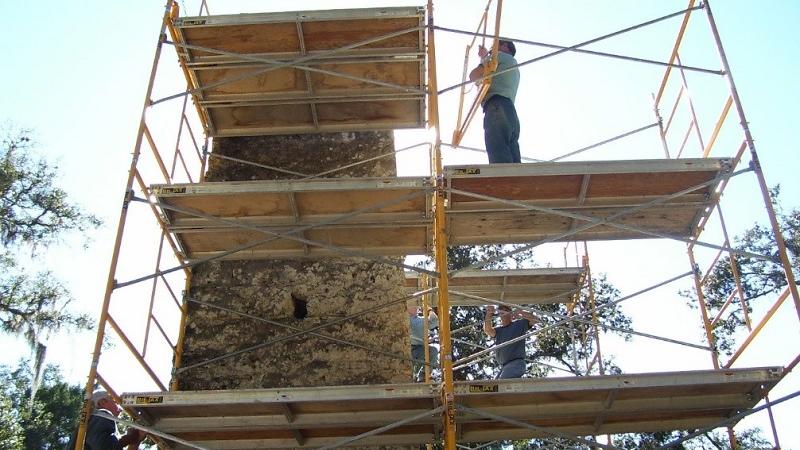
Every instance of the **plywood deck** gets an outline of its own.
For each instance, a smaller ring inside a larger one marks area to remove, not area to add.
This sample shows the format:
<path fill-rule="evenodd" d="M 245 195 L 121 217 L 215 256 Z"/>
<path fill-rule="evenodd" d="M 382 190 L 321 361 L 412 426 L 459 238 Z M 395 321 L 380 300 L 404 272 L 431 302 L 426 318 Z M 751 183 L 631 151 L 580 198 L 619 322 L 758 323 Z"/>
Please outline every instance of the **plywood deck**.
<path fill-rule="evenodd" d="M 194 94 L 213 136 L 228 136 L 308 133 L 423 127 L 424 123 L 425 60 L 423 31 L 424 9 L 420 7 L 376 8 L 227 15 L 178 18 L 172 27 L 178 44 L 191 46 L 179 48 L 190 86 L 201 89 Z M 354 45 L 369 41 L 367 45 Z"/>
<path fill-rule="evenodd" d="M 354 179 L 329 179 L 298 181 L 264 181 L 161 185 L 152 186 L 152 190 L 162 207 L 169 230 L 174 233 L 187 259 L 192 260 L 215 256 L 246 246 L 243 250 L 227 255 L 224 259 L 271 258 L 319 256 L 349 256 L 330 247 L 372 255 L 392 255 L 423 254 L 427 251 L 431 225 L 428 178 L 358 178 Z M 305 241 L 276 237 L 274 233 L 287 234 Z M 310 241 L 321 243 L 315 246 Z M 304 227 L 304 231 L 293 231 Z"/>
<path fill-rule="evenodd" d="M 242 448 L 319 447 L 421 414 L 422 418 L 358 441 L 355 445 L 404 445 L 421 444 L 440 439 L 440 414 L 423 415 L 440 405 L 439 385 L 402 384 L 398 385 L 352 386 L 223 391 L 152 392 L 123 394 L 123 404 L 146 414 L 156 429 L 208 448 Z M 484 382 L 457 382 L 455 401 L 457 405 L 576 435 L 687 429 L 709 426 L 757 404 L 780 377 L 781 368 L 743 369 L 561 378 L 504 380 Z M 506 424 L 500 420 L 483 417 L 471 412 L 462 411 L 457 414 L 457 434 L 460 442 L 481 442 L 499 439 L 523 439 L 544 436 L 540 431 Z"/>
<path fill-rule="evenodd" d="M 715 201 L 716 181 L 701 188 L 693 189 L 730 171 L 730 159 L 694 159 L 688 160 L 604 161 L 572 163 L 513 164 L 445 167 L 445 182 L 448 189 L 447 226 L 450 245 L 577 240 L 603 240 L 666 237 L 686 239 L 696 235 L 698 225 Z M 370 255 L 394 255 L 425 254 L 431 247 L 430 178 L 350 178 L 285 181 L 228 182 L 153 186 L 153 192 L 162 204 L 169 228 L 176 235 L 187 258 L 194 259 L 215 256 L 237 249 L 241 250 L 225 257 L 229 259 L 331 256 L 348 256 L 347 251 Z M 559 213 L 578 214 L 594 218 L 607 218 L 615 214 L 623 214 L 612 221 L 629 228 L 619 228 L 605 223 L 581 230 L 586 221 Z M 689 193 L 631 213 L 625 211 L 685 190 Z M 275 233 L 290 234 L 296 238 L 275 237 Z M 544 207 L 549 211 L 533 210 L 529 207 Z"/>
<path fill-rule="evenodd" d="M 588 221 L 551 213 L 526 209 L 526 206 L 549 208 L 558 212 L 579 214 L 594 219 L 603 219 L 621 212 L 702 184 L 731 171 L 731 160 L 726 158 L 569 162 L 525 164 L 505 164 L 444 167 L 448 188 L 484 196 L 483 198 L 452 192 L 449 196 L 448 220 L 449 242 L 454 245 L 534 242 L 545 239 L 557 241 L 634 239 L 655 237 L 642 232 L 600 224 L 587 229 L 580 229 Z M 715 200 L 714 191 L 718 183 L 713 183 L 657 205 L 620 216 L 612 222 L 666 236 L 684 239 L 695 236 L 701 219 Z M 518 204 L 503 203 L 504 199 Z"/>
<path fill-rule="evenodd" d="M 515 304 L 532 304 L 569 303 L 580 289 L 586 269 L 576 267 L 572 268 L 546 268 L 502 270 L 475 270 L 459 272 L 448 279 L 451 293 L 449 300 L 451 305 L 468 306 L 481 306 L 486 303 L 458 294 L 462 293 Z M 419 275 L 415 272 L 406 272 L 406 288 L 410 295 L 421 288 Z M 431 304 L 436 304 L 435 298 Z"/>

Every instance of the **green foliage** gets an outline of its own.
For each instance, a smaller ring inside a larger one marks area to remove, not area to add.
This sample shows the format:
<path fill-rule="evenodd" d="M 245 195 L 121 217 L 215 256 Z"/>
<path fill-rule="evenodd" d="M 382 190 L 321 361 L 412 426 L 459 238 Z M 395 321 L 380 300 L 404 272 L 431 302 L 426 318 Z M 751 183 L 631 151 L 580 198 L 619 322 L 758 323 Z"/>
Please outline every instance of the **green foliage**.
<path fill-rule="evenodd" d="M 66 308 L 72 299 L 66 288 L 47 271 L 32 275 L 18 265 L 13 252 L 25 247 L 35 255 L 37 250 L 57 242 L 64 234 L 75 231 L 85 232 L 100 225 L 100 220 L 93 215 L 84 213 L 80 208 L 68 201 L 66 192 L 53 184 L 58 168 L 32 154 L 32 138 L 29 130 L 16 130 L 6 129 L 0 149 L 0 242 L 3 246 L 0 258 L 0 331 L 23 336 L 34 353 L 34 396 L 40 379 L 46 348 L 40 341 L 42 336 L 65 328 L 76 329 L 87 329 L 92 326 L 88 316 L 69 312 Z"/>
<path fill-rule="evenodd" d="M 100 225 L 100 220 L 93 215 L 82 212 L 79 207 L 68 202 L 66 192 L 52 184 L 56 177 L 58 168 L 41 159 L 33 157 L 30 152 L 32 140 L 30 130 L 7 130 L 0 149 L 0 242 L 6 247 L 21 244 L 25 244 L 35 248 L 53 243 L 66 232 L 75 230 L 84 232 Z"/>
<path fill-rule="evenodd" d="M 513 262 L 514 268 L 519 268 L 531 264 L 533 260 L 533 250 L 529 249 L 520 251 L 521 245 L 513 245 L 491 244 L 492 245 L 470 246 L 455 246 L 447 248 L 449 269 L 454 270 L 466 268 L 476 263 L 490 260 L 493 261 L 480 267 L 484 269 L 498 269 L 509 268 Z M 517 252 L 507 257 L 502 257 L 507 253 L 513 251 Z"/>
<path fill-rule="evenodd" d="M 557 367 L 575 375 L 587 375 L 587 362 L 593 357 L 596 350 L 595 332 L 615 333 L 629 340 L 631 336 L 627 331 L 632 329 L 632 321 L 614 302 L 620 298 L 620 292 L 602 275 L 593 278 L 594 304 L 590 299 L 587 289 L 583 289 L 573 311 L 573 316 L 581 320 L 567 324 L 564 319 L 568 316 L 567 306 L 562 303 L 538 305 L 543 330 L 527 342 L 528 356 L 537 364 L 529 364 L 527 376 L 540 377 L 553 373 Z M 488 346 L 489 341 L 481 329 L 485 311 L 478 308 L 466 308 L 458 307 L 451 315 L 454 342 L 453 353 L 456 361 Z M 533 256 L 531 250 L 519 254 L 512 260 L 496 257 L 514 247 L 493 245 L 487 246 L 449 248 L 448 253 L 451 270 L 469 266 L 488 257 L 496 260 L 485 268 L 503 269 L 512 264 L 518 267 L 531 264 Z M 686 431 L 615 435 L 613 445 L 623 449 L 654 449 L 687 435 Z M 500 441 L 485 447 L 489 449 L 509 448 L 531 450 L 559 448 L 588 449 L 587 445 L 563 438 L 552 438 L 514 441 Z M 727 434 L 723 432 L 710 432 L 672 448 L 679 450 L 729 449 Z M 492 357 L 454 372 L 455 379 L 485 379 L 495 377 L 500 369 Z M 748 429 L 736 435 L 741 450 L 752 450 L 769 447 L 769 443 L 761 436 L 759 429 Z M 622 373 L 621 369 L 606 359 L 604 363 L 604 373 L 609 374 Z M 595 307 L 599 330 L 594 329 L 591 310 Z M 591 373 L 599 373 L 595 363 Z"/>
<path fill-rule="evenodd" d="M 688 431 L 670 431 L 665 432 L 626 434 L 620 434 L 612 436 L 612 445 L 623 450 L 654 450 L 688 435 Z M 491 450 L 500 450 L 509 448 L 509 446 L 515 450 L 545 450 L 558 449 L 587 450 L 600 447 L 594 447 L 569 439 L 557 437 L 542 439 L 511 441 L 500 441 L 484 448 Z M 674 450 L 730 450 L 727 432 L 723 431 L 712 431 L 699 436 L 670 448 Z M 760 428 L 751 428 L 736 433 L 737 450 L 760 450 L 772 448 L 771 444 L 761 434 Z M 591 435 L 582 438 L 589 441 L 595 440 Z M 605 437 L 596 441 L 603 444 L 607 443 Z"/>
<path fill-rule="evenodd" d="M 13 407 L 11 400 L 5 395 L 0 395 L 0 450 L 20 450 L 24 448 L 24 433 L 19 418 L 19 411 Z"/>
<path fill-rule="evenodd" d="M 641 450 L 655 449 L 688 435 L 687 431 L 674 431 L 668 432 L 614 435 L 613 444 L 622 449 Z M 730 450 L 730 444 L 727 432 L 719 431 L 711 431 L 670 448 L 677 450 L 704 450 L 709 449 Z M 772 448 L 770 442 L 763 437 L 759 428 L 750 428 L 736 433 L 737 450 L 755 450 Z"/>
<path fill-rule="evenodd" d="M 30 402 L 31 381 L 32 376 L 27 364 L 21 362 L 18 368 L 13 370 L 6 366 L 0 366 L 0 425 L 0 449 L 12 449 L 47 450 L 64 448 L 77 426 L 77 420 L 82 402 L 83 391 L 80 386 L 70 385 L 64 381 L 58 367 L 48 366 L 44 371 L 42 384 L 34 401 Z M 9 419 L 13 424 L 7 428 L 3 422 Z"/>
<path fill-rule="evenodd" d="M 593 357 L 596 350 L 595 331 L 592 321 L 591 307 L 588 293 L 584 289 L 575 305 L 574 315 L 580 319 L 569 324 L 563 324 L 568 314 L 568 306 L 563 303 L 541 305 L 536 309 L 553 315 L 542 316 L 544 327 L 548 329 L 538 335 L 531 356 L 535 360 L 548 360 L 576 375 L 590 375 L 586 371 L 586 362 Z M 625 330 L 631 330 L 631 319 L 621 311 L 620 307 L 612 303 L 620 298 L 620 292 L 606 280 L 605 274 L 592 279 L 594 291 L 595 310 L 600 331 L 617 334 L 629 340 L 631 336 Z M 610 360 L 604 360 L 605 373 L 620 373 L 620 369 L 612 364 Z"/>
<path fill-rule="evenodd" d="M 778 256 L 778 248 L 771 227 L 755 224 L 741 235 L 734 238 L 734 248 L 752 253 L 768 256 L 769 260 L 740 255 L 733 258 L 734 265 L 729 255 L 720 259 L 713 268 L 703 287 L 704 299 L 712 317 L 716 316 L 725 304 L 729 295 L 737 289 L 734 273 L 734 267 L 739 273 L 743 292 L 748 304 L 747 309 L 748 313 L 752 312 L 753 305 L 780 292 L 788 283 Z M 795 279 L 800 273 L 800 209 L 795 208 L 785 213 L 777 203 L 774 205 Z M 730 355 L 735 347 L 734 334 L 745 325 L 744 312 L 737 295 L 735 302 L 715 326 L 714 333 L 717 347 L 721 352 Z M 771 191 L 773 199 L 777 202 L 780 190 L 778 186 Z M 683 292 L 684 296 L 694 298 L 693 293 Z M 696 301 L 689 301 L 689 305 L 696 308 Z"/>
<path fill-rule="evenodd" d="M 57 331 L 63 328 L 80 329 L 90 329 L 92 322 L 88 316 L 69 312 L 66 307 L 73 300 L 66 288 L 48 272 L 39 273 L 33 277 L 18 269 L 14 261 L 6 256 L 0 256 L 0 297 L 0 330 L 7 333 L 22 335 L 32 347 L 36 344 L 37 334 L 40 330 Z"/>

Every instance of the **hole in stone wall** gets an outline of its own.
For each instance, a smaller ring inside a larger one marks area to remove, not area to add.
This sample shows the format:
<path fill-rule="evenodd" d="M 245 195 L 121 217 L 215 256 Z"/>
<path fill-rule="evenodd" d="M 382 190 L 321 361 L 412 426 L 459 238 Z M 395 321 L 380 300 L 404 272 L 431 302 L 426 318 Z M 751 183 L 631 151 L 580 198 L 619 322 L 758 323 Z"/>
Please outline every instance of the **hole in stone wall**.
<path fill-rule="evenodd" d="M 291 292 L 291 297 L 293 302 L 293 306 L 294 310 L 293 315 L 296 319 L 303 319 L 307 317 L 308 313 L 307 304 L 307 300 Z"/>

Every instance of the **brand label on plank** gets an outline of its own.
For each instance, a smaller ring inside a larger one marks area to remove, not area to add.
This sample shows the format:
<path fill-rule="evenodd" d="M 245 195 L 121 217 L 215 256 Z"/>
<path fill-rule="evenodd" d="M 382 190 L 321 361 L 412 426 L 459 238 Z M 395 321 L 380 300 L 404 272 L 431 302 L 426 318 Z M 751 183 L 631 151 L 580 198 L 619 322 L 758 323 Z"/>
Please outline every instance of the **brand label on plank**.
<path fill-rule="evenodd" d="M 158 188 L 157 193 L 161 195 L 168 194 L 182 194 L 186 193 L 186 187 L 160 187 L 162 188 Z"/>
<path fill-rule="evenodd" d="M 181 26 L 203 25 L 206 23 L 206 19 L 190 19 L 188 20 L 182 20 L 180 23 Z"/>
<path fill-rule="evenodd" d="M 454 173 L 460 175 L 476 175 L 480 174 L 480 168 L 457 168 L 459 169 L 454 169 Z"/>
<path fill-rule="evenodd" d="M 472 393 L 494 392 L 498 392 L 499 387 L 497 384 L 485 385 L 477 385 L 469 384 L 469 392 Z"/>
<path fill-rule="evenodd" d="M 163 396 L 136 396 L 135 400 L 135 404 L 159 404 L 163 403 Z"/>

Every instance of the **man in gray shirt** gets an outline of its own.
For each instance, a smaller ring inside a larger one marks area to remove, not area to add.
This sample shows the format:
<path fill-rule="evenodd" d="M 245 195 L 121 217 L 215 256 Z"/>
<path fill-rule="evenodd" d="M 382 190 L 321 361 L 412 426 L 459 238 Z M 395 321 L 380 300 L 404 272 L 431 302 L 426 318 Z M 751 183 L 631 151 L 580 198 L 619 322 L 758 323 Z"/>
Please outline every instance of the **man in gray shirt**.
<path fill-rule="evenodd" d="M 490 163 L 521 163 L 521 157 L 518 141 L 520 132 L 520 124 L 514 105 L 514 101 L 519 85 L 520 76 L 514 56 L 516 51 L 513 41 L 499 40 L 498 55 L 491 55 L 487 49 L 482 46 L 479 47 L 478 53 L 482 60 L 480 64 L 470 72 L 469 77 L 471 81 L 476 81 L 489 74 L 489 67 L 495 57 L 497 61 L 496 75 L 492 77 L 490 87 L 483 101 L 482 105 L 484 112 L 484 135 L 486 148 Z"/>
<path fill-rule="evenodd" d="M 426 341 L 425 336 L 427 332 L 424 327 L 424 318 L 419 315 L 419 309 L 415 306 L 409 306 L 408 309 L 411 344 L 411 355 L 414 360 L 413 368 L 414 378 L 420 380 L 424 378 L 422 375 L 424 373 L 423 368 L 425 364 L 425 350 L 424 345 Z M 428 345 L 430 362 L 432 368 L 438 367 L 438 348 L 432 345 Z M 428 329 L 432 330 L 438 326 L 438 317 L 431 308 L 428 313 Z"/>
<path fill-rule="evenodd" d="M 493 319 L 495 308 L 492 304 L 487 307 L 484 323 L 484 331 L 489 337 L 494 338 L 495 345 L 498 346 L 515 338 L 525 335 L 533 324 L 540 321 L 534 315 L 525 311 L 511 311 L 507 306 L 499 306 L 499 310 L 501 321 L 501 326 L 493 327 Z M 525 338 L 501 348 L 497 349 L 495 353 L 496 359 L 501 366 L 501 371 L 497 378 L 502 379 L 522 377 L 526 370 L 526 363 Z M 521 318 L 512 320 L 517 317 Z"/>

